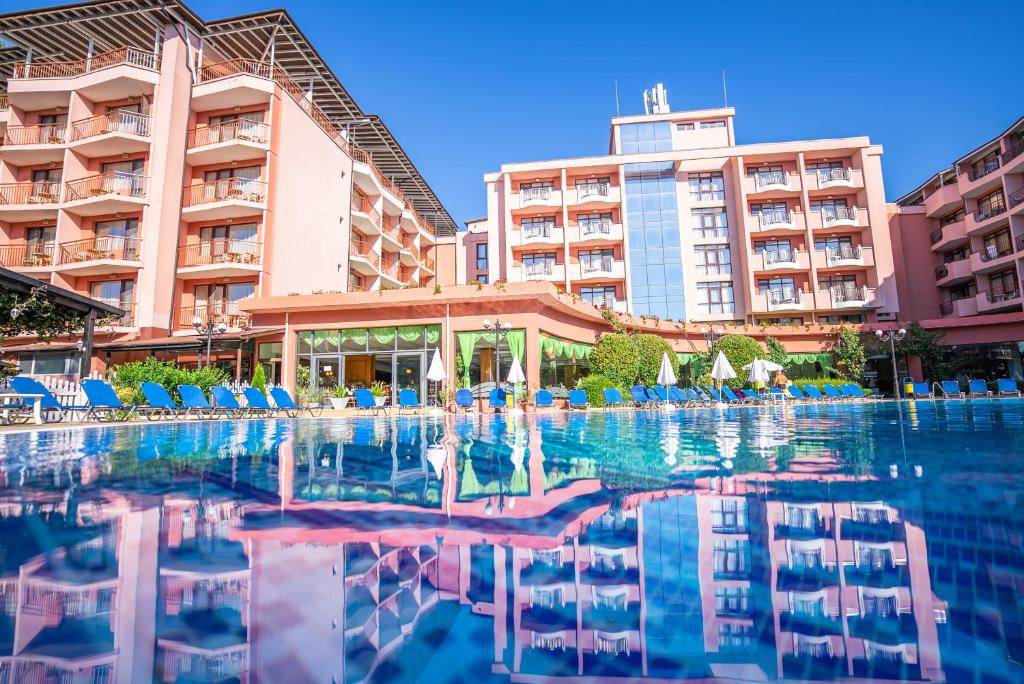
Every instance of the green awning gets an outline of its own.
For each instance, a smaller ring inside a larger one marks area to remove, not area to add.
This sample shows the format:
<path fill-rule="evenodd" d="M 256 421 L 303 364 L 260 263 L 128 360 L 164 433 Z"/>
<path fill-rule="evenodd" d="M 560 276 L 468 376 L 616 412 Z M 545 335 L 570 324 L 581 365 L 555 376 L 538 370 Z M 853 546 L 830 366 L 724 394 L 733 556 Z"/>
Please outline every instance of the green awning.
<path fill-rule="evenodd" d="M 823 371 L 830 372 L 834 367 L 834 354 L 827 352 L 812 352 L 810 353 L 791 353 L 787 354 L 789 363 L 796 365 L 810 363 L 816 363 L 821 365 Z"/>
<path fill-rule="evenodd" d="M 578 342 L 574 342 L 541 333 L 539 335 L 541 358 L 547 358 L 564 357 L 568 359 L 573 359 L 577 360 L 589 358 L 594 345 Z"/>

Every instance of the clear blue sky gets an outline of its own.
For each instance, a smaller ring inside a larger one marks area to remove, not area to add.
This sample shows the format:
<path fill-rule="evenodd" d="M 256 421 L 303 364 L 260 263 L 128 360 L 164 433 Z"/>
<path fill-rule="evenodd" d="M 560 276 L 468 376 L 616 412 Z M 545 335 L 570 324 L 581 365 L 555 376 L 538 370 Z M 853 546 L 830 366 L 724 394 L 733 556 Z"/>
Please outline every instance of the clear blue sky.
<path fill-rule="evenodd" d="M 282 6 L 289 11 L 364 110 L 381 115 L 458 222 L 486 214 L 482 175 L 506 163 L 607 152 L 608 120 L 615 112 L 613 81 L 618 81 L 622 114 L 642 113 L 641 91 L 659 81 L 666 85 L 673 110 L 722 105 L 721 69 L 727 70 L 729 103 L 737 109 L 736 132 L 740 143 L 864 135 L 883 145 L 887 195 L 893 200 L 968 150 L 1001 132 L 1024 113 L 1024 62 L 1020 34 L 1024 13 L 1023 0 L 908 0 L 823 2 L 602 2 L 432 2 L 397 0 L 382 2 L 331 2 L 307 0 L 191 0 L 188 4 L 205 20 Z M 49 5 L 53 2 L 5 0 L 4 11 Z"/>

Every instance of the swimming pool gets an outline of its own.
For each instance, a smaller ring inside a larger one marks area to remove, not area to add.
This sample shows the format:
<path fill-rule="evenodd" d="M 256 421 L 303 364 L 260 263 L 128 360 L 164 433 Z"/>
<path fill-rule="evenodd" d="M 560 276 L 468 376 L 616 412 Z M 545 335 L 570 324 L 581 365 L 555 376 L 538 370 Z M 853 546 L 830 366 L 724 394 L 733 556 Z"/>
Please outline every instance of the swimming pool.
<path fill-rule="evenodd" d="M 220 421 L 65 429 L 0 435 L 0 669 L 5 681 L 394 681 L 451 682 L 584 677 L 771 679 L 877 678 L 964 681 L 1018 681 L 1024 678 L 1024 512 L 1024 400 L 982 400 L 551 415 Z"/>

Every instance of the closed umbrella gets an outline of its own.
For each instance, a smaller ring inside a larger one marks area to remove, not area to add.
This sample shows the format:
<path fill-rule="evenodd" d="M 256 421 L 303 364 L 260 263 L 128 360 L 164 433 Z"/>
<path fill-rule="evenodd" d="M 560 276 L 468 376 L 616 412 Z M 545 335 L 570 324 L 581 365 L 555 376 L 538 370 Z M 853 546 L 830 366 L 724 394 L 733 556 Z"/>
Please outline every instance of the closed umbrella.
<path fill-rule="evenodd" d="M 439 444 L 432 444 L 427 447 L 427 460 L 433 468 L 438 480 L 443 480 L 443 467 L 447 458 L 447 454 L 443 445 Z"/>
<path fill-rule="evenodd" d="M 446 378 L 446 374 L 438 347 L 437 349 L 436 347 L 427 374 L 426 379 L 430 382 L 443 382 Z"/>
<path fill-rule="evenodd" d="M 769 380 L 768 370 L 765 364 L 765 360 L 759 358 L 754 360 L 751 364 L 744 366 L 744 369 L 749 371 L 748 381 L 756 386 L 757 383 L 767 384 Z"/>
<path fill-rule="evenodd" d="M 668 396 L 668 387 L 676 384 L 677 380 L 676 376 L 667 352 L 664 352 L 656 381 L 656 383 L 665 387 L 666 397 Z M 670 408 L 671 404 L 666 402 L 665 407 Z"/>
<path fill-rule="evenodd" d="M 724 353 L 720 351 L 715 360 L 711 374 L 712 378 L 721 384 L 723 381 L 736 378 L 737 374 L 735 370 L 731 365 Z"/>
<path fill-rule="evenodd" d="M 519 358 L 517 356 L 513 358 L 513 362 L 506 380 L 513 385 L 513 394 L 514 398 L 513 405 L 513 412 L 519 412 L 518 405 L 517 394 L 518 384 L 526 382 L 526 380 Z"/>

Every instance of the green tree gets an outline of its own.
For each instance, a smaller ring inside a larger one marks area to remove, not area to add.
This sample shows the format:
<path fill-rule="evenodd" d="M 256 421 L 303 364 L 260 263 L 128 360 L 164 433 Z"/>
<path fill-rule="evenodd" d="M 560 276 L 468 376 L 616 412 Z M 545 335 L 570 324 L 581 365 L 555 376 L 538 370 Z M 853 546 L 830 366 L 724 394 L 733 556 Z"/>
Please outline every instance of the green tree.
<path fill-rule="evenodd" d="M 262 393 L 266 393 L 266 374 L 263 365 L 258 363 L 257 364 L 250 382 L 250 386 L 259 389 Z"/>
<path fill-rule="evenodd" d="M 618 385 L 607 376 L 600 374 L 591 374 L 580 379 L 577 385 L 578 389 L 583 389 L 586 393 L 588 401 L 592 407 L 599 408 L 605 406 L 604 393 L 604 389 L 614 387 L 618 387 L 625 397 L 629 397 L 628 388 Z"/>
<path fill-rule="evenodd" d="M 72 333 L 82 328 L 84 315 L 80 312 L 57 306 L 47 299 L 47 295 L 40 290 L 38 295 L 22 295 L 10 290 L 1 290 L 0 295 L 0 341 L 7 337 L 22 335 L 34 335 L 42 341 L 46 341 L 54 337 Z"/>
<path fill-rule="evenodd" d="M 210 366 L 199 369 L 188 369 L 169 361 L 162 361 L 152 356 L 142 361 L 128 362 L 114 366 L 107 372 L 111 382 L 115 388 L 131 392 L 130 403 L 144 403 L 144 398 L 140 389 L 143 382 L 154 382 L 163 386 L 177 402 L 180 398 L 177 392 L 178 385 L 193 384 L 198 386 L 205 392 L 214 386 L 226 383 L 229 379 L 227 373 L 222 369 L 215 366 Z"/>
<path fill-rule="evenodd" d="M 837 330 L 829 346 L 835 358 L 835 368 L 843 378 L 858 382 L 862 381 L 866 366 L 867 354 L 860 334 L 845 324 L 841 324 Z"/>
<path fill-rule="evenodd" d="M 657 384 L 657 378 L 662 362 L 663 356 L 667 353 L 674 372 L 678 378 L 679 370 L 678 359 L 668 342 L 660 336 L 652 334 L 636 334 L 630 338 L 637 352 L 638 365 L 637 374 L 638 383 L 649 387 Z"/>
<path fill-rule="evenodd" d="M 715 341 L 710 354 L 710 362 L 707 368 L 708 372 L 719 352 L 723 352 L 730 363 L 737 373 L 738 378 L 725 382 L 731 387 L 742 387 L 746 380 L 742 367 L 751 363 L 756 358 L 765 356 L 765 352 L 753 338 L 743 335 L 731 334 L 722 337 Z"/>
<path fill-rule="evenodd" d="M 605 375 L 617 385 L 622 386 L 629 386 L 635 382 L 639 372 L 639 357 L 637 349 L 630 337 L 624 334 L 616 333 L 609 333 L 601 336 L 593 348 L 589 360 L 591 373 Z"/>
<path fill-rule="evenodd" d="M 925 378 L 934 381 L 950 375 L 950 365 L 944 361 L 944 354 L 941 346 L 943 337 L 941 332 L 928 330 L 922 327 L 917 321 L 913 321 L 908 327 L 906 337 L 895 345 L 897 353 L 911 356 L 915 356 L 919 358 Z"/>
<path fill-rule="evenodd" d="M 790 369 L 789 355 L 782 343 L 777 338 L 770 336 L 765 336 L 765 342 L 767 359 L 783 367 L 784 372 L 788 373 Z"/>

